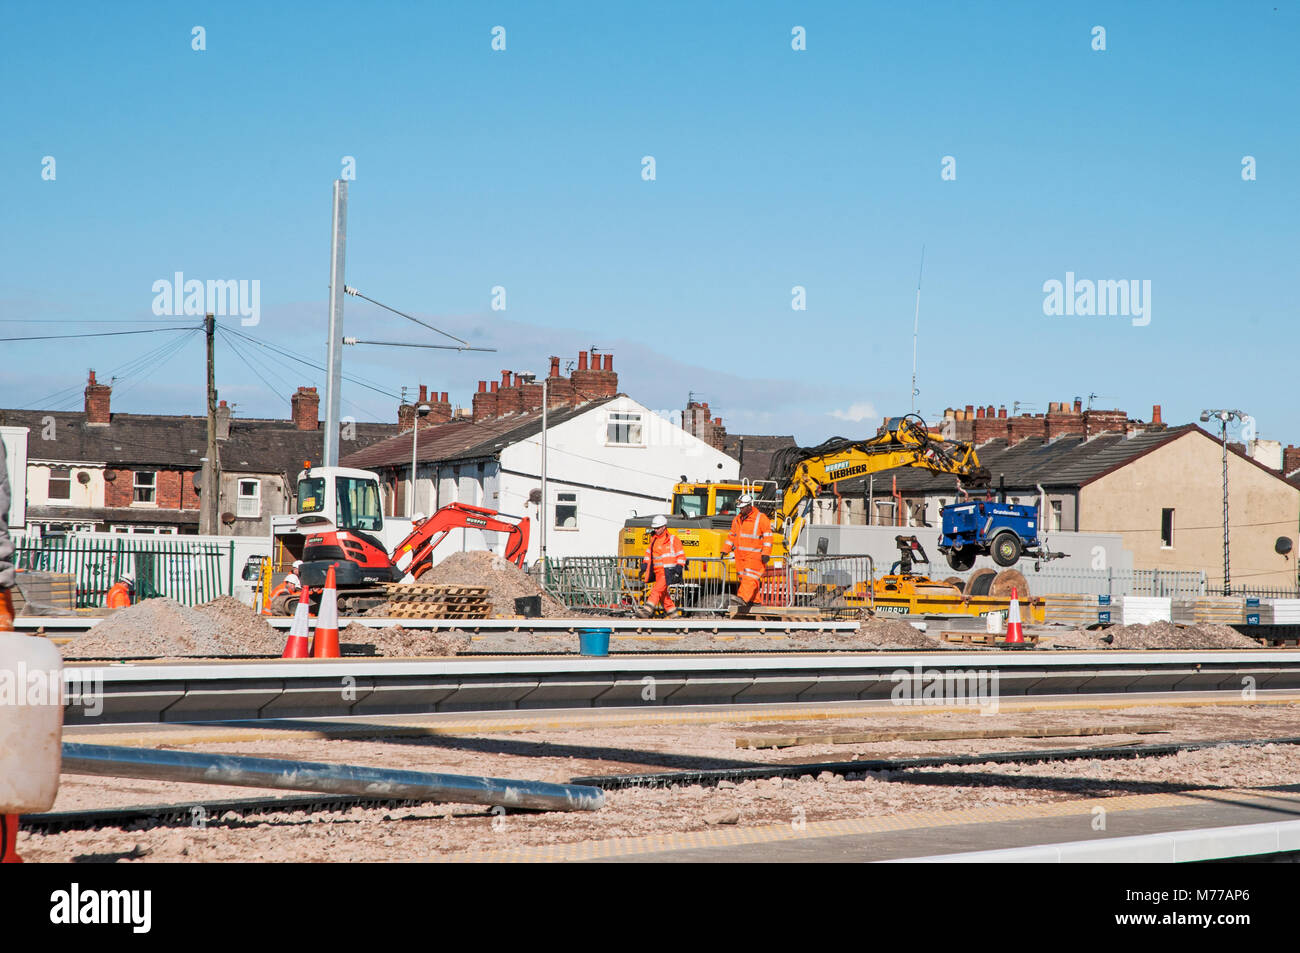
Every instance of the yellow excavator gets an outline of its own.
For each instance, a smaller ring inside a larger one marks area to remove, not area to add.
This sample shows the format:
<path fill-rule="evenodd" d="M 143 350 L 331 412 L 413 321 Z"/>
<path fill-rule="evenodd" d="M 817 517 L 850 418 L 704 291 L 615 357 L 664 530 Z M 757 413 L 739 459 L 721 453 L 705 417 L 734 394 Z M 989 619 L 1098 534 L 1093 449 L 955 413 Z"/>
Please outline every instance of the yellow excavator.
<path fill-rule="evenodd" d="M 743 493 L 752 493 L 759 508 L 771 517 L 774 533 L 772 559 L 779 560 L 795 547 L 805 524 L 805 511 L 824 489 L 846 480 L 901 467 L 917 467 L 956 476 L 969 486 L 987 485 L 988 477 L 971 444 L 941 440 L 932 435 L 919 415 L 892 418 L 879 435 L 859 441 L 836 437 L 814 448 L 788 448 L 776 453 L 768 480 L 755 482 L 682 482 L 675 486 L 667 525 L 679 535 L 689 562 L 684 579 L 691 582 L 693 572 L 716 571 L 700 563 L 698 569 L 691 560 L 718 559 L 736 512 L 736 502 Z M 620 534 L 619 556 L 641 558 L 646 551 L 651 516 L 629 518 Z M 734 565 L 728 564 L 728 586 L 736 583 Z"/>

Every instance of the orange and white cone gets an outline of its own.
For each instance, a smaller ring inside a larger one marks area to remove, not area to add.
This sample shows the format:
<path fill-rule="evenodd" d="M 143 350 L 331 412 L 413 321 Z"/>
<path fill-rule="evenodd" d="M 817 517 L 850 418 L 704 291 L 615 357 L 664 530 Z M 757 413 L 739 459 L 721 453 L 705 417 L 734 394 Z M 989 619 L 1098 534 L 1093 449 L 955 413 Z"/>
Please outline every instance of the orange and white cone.
<path fill-rule="evenodd" d="M 312 658 L 340 658 L 337 604 L 337 589 L 335 569 L 332 564 L 328 569 L 319 609 L 312 649 Z"/>
<path fill-rule="evenodd" d="M 1006 633 L 1006 640 L 1008 644 L 1024 642 L 1020 611 L 1018 600 L 1018 590 L 1013 587 L 1009 610 Z"/>
<path fill-rule="evenodd" d="M 310 658 L 309 645 L 309 588 L 303 585 L 299 602 L 297 605 L 282 658 Z"/>

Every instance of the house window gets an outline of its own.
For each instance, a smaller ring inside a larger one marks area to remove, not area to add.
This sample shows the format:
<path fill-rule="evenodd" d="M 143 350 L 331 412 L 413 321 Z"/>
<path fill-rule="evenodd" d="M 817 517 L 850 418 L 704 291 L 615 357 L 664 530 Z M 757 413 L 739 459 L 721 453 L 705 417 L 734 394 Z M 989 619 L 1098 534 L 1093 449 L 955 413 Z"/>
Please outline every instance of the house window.
<path fill-rule="evenodd" d="M 641 413 L 623 412 L 610 412 L 608 416 L 607 433 L 607 444 L 614 445 L 639 446 L 643 445 L 642 436 L 642 417 Z"/>
<path fill-rule="evenodd" d="M 1162 508 L 1161 527 L 1161 536 L 1162 548 L 1173 548 L 1173 528 L 1174 508 Z"/>
<path fill-rule="evenodd" d="M 156 503 L 156 493 L 157 471 L 134 471 L 134 491 L 133 502 L 151 504 Z"/>
<path fill-rule="evenodd" d="M 1054 500 L 1050 502 L 1050 531 L 1055 532 L 1061 531 L 1062 521 L 1062 513 L 1063 505 L 1061 500 Z"/>
<path fill-rule="evenodd" d="M 260 518 L 260 491 L 261 485 L 259 480 L 240 480 L 238 484 L 237 517 L 242 518 Z"/>
<path fill-rule="evenodd" d="M 70 501 L 71 467 L 52 467 L 50 470 L 47 496 L 50 501 Z"/>
<path fill-rule="evenodd" d="M 576 530 L 578 526 L 577 519 L 578 509 L 576 492 L 560 492 L 556 494 L 555 515 L 555 521 L 554 525 L 556 529 L 563 529 Z"/>

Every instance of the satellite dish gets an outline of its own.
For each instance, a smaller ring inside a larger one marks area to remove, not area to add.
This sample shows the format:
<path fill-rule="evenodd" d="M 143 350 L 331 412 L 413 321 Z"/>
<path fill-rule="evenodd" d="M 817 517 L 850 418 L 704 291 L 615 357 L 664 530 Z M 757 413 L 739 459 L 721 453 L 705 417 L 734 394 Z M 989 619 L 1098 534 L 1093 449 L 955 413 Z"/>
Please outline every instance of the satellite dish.
<path fill-rule="evenodd" d="M 104 475 L 104 479 L 109 482 L 114 482 L 117 478 L 117 474 L 115 470 L 106 470 Z"/>
<path fill-rule="evenodd" d="M 236 519 L 236 517 L 234 513 L 228 511 L 221 514 L 221 520 L 223 524 L 230 525 L 234 523 Z"/>
<path fill-rule="evenodd" d="M 1281 555 L 1286 556 L 1292 551 L 1292 540 L 1288 537 L 1278 537 L 1275 543 L 1275 552 Z"/>
<path fill-rule="evenodd" d="M 90 475 L 85 470 L 79 471 L 77 476 L 78 482 L 84 485 L 90 483 Z"/>

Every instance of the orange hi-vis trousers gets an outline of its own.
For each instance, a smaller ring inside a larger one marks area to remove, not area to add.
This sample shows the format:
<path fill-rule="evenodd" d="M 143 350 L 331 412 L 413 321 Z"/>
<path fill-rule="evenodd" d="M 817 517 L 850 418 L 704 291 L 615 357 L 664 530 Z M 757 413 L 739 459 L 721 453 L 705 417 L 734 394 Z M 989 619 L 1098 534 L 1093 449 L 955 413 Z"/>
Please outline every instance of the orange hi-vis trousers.
<path fill-rule="evenodd" d="M 646 555 L 643 560 L 643 567 L 654 581 L 647 600 L 647 605 L 651 607 L 662 605 L 666 611 L 671 612 L 677 607 L 671 596 L 666 577 L 667 569 L 672 566 L 684 567 L 686 563 L 685 552 L 679 538 L 670 530 L 665 530 L 660 534 L 656 535 L 652 533 Z"/>
<path fill-rule="evenodd" d="M 751 603 L 757 599 L 764 570 L 763 558 L 771 556 L 773 536 L 770 520 L 754 506 L 747 517 L 739 514 L 734 517 L 729 535 L 721 548 L 724 556 L 734 551 L 736 568 L 739 579 L 737 595 L 742 602 Z"/>

